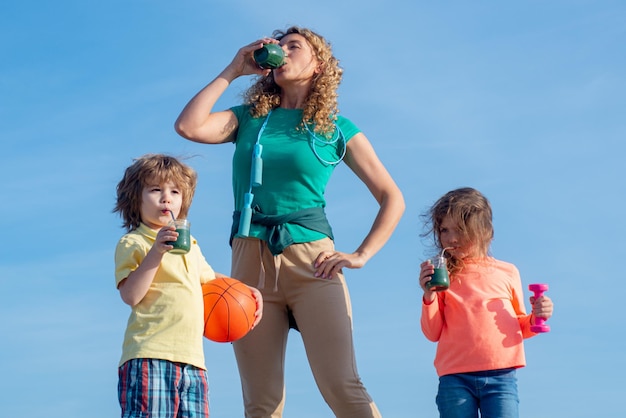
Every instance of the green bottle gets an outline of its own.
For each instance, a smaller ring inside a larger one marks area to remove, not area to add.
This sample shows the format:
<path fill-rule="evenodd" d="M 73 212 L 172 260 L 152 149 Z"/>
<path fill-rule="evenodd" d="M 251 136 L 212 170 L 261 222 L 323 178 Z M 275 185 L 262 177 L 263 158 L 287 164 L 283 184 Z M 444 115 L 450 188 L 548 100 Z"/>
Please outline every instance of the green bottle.
<path fill-rule="evenodd" d="M 284 51 L 280 45 L 271 43 L 269 44 L 264 44 L 262 48 L 254 51 L 254 59 L 258 65 L 262 68 L 267 69 L 274 69 L 279 67 L 284 64 Z"/>

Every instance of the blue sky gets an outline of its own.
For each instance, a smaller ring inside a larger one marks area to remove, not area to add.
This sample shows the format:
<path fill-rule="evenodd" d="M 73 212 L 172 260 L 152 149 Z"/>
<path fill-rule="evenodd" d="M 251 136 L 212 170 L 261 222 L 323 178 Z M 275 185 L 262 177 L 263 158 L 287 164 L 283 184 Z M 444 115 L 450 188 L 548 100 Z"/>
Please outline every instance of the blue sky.
<path fill-rule="evenodd" d="M 419 326 L 421 292 L 417 284 L 418 264 L 430 255 L 419 215 L 442 194 L 456 187 L 471 186 L 481 190 L 493 204 L 495 229 L 494 256 L 518 265 L 524 283 L 547 282 L 555 305 L 551 332 L 526 341 L 527 367 L 518 372 L 522 418 L 613 416 L 622 409 L 626 363 L 621 303 L 626 289 L 621 263 L 624 259 L 626 188 L 623 172 L 626 131 L 626 5 L 622 1 L 572 0 L 510 2 L 483 1 L 340 1 L 294 2 L 115 0 L 106 2 L 24 0 L 0 5 L 0 128 L 2 168 L 6 176 L 3 236 L 8 245 L 0 257 L 0 332 L 3 414 L 10 417 L 99 418 L 118 416 L 116 368 L 128 311 L 114 287 L 113 250 L 123 232 L 119 218 L 112 213 L 117 182 L 133 158 L 152 151 L 184 156 L 199 173 L 199 186 L 190 215 L 193 232 L 214 269 L 228 274 L 230 255 L 227 242 L 232 205 L 230 190 L 231 145 L 205 146 L 182 140 L 173 130 L 173 122 L 187 101 L 226 66 L 240 46 L 292 24 L 310 27 L 329 39 L 346 73 L 340 91 L 340 111 L 363 130 L 404 192 L 408 209 L 391 241 L 363 269 L 345 271 L 352 295 L 357 362 L 362 379 L 386 418 L 436 417 L 435 397 L 437 378 L 432 364 L 435 346 L 422 336 Z M 328 212 L 340 251 L 354 251 L 369 228 L 376 210 L 374 199 L 344 165 L 338 168 L 328 189 Z M 332 417 L 314 385 L 298 334 L 291 333 L 287 357 L 287 417 L 306 418 Z M 242 417 L 238 375 L 230 345 L 205 341 L 211 388 L 211 411 L 214 418 Z M 217 104 L 220 109 L 237 104 L 251 79 L 237 80 Z"/>

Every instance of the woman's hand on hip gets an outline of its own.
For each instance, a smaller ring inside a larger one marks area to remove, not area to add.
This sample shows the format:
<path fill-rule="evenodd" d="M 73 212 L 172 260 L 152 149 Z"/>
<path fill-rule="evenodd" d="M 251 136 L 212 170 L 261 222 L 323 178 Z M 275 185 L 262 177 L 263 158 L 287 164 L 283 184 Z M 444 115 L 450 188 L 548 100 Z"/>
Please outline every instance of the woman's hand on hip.
<path fill-rule="evenodd" d="M 342 268 L 360 268 L 364 266 L 367 260 L 364 254 L 354 253 L 350 254 L 337 251 L 324 251 L 319 254 L 315 260 L 314 265 L 315 269 L 315 276 L 330 279 L 340 272 Z"/>

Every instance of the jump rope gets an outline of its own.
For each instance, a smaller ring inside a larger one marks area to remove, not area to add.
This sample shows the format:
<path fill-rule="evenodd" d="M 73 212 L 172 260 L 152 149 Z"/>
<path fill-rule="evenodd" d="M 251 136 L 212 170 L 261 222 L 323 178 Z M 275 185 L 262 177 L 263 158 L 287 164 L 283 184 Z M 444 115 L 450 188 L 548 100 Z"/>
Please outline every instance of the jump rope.
<path fill-rule="evenodd" d="M 250 179 L 249 190 L 244 196 L 244 205 L 241 211 L 238 233 L 239 236 L 248 237 L 249 233 L 252 215 L 252 203 L 254 198 L 253 189 L 262 185 L 262 176 L 263 166 L 262 153 L 263 145 L 260 143 L 262 135 L 268 123 L 272 111 L 270 110 L 259 131 L 252 153 Z M 305 122 L 305 127 L 309 135 L 309 142 L 312 150 L 318 160 L 326 166 L 333 166 L 339 164 L 343 159 L 346 153 L 347 147 L 345 138 L 339 126 L 335 123 L 335 133 L 331 139 L 319 138 L 309 127 Z M 326 160 L 320 156 L 317 150 L 318 144 L 325 145 L 332 145 L 341 141 L 342 147 L 341 155 L 334 161 L 330 161 Z"/>

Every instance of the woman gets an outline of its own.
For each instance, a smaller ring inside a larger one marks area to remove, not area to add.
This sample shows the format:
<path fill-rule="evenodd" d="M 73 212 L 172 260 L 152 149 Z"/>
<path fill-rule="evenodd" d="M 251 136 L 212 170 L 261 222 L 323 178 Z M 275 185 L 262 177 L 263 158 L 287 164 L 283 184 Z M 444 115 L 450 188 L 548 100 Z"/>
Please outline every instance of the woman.
<path fill-rule="evenodd" d="M 400 220 L 405 207 L 401 192 L 379 159 L 365 135 L 349 120 L 337 115 L 337 91 L 343 72 L 324 38 L 308 29 L 292 27 L 284 31 L 276 31 L 273 38 L 264 38 L 241 48 L 228 66 L 187 104 L 176 123 L 177 133 L 192 141 L 211 144 L 234 142 L 236 146 L 233 161 L 233 184 L 235 207 L 231 239 L 232 251 L 232 276 L 258 287 L 264 297 L 264 318 L 256 328 L 234 346 L 242 383 L 246 417 L 281 417 L 284 405 L 284 359 L 288 330 L 292 327 L 300 330 L 312 371 L 322 395 L 337 417 L 379 417 L 380 413 L 361 382 L 356 369 L 353 346 L 350 301 L 342 269 L 362 267 L 387 241 Z M 335 251 L 332 232 L 324 212 L 324 191 L 335 166 L 343 160 L 366 185 L 381 207 L 369 232 L 356 251 L 349 253 Z M 244 75 L 259 75 L 259 79 L 246 93 L 244 105 L 214 112 L 212 107 L 233 80 Z M 253 52 L 268 43 L 280 44 L 285 54 L 284 65 L 272 70 L 260 68 L 254 61 Z"/>

